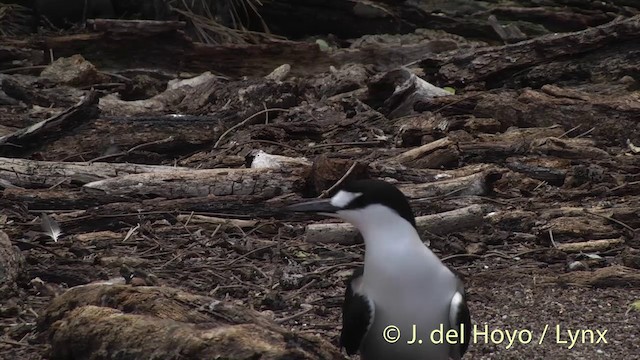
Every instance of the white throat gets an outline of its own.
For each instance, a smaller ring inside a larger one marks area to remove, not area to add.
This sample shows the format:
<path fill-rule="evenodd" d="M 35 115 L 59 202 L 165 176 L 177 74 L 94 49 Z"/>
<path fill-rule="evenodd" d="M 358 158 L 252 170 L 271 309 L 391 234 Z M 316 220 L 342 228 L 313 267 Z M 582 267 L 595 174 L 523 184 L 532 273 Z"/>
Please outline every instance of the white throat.
<path fill-rule="evenodd" d="M 416 229 L 406 220 L 391 209 L 383 205 L 375 204 L 356 210 L 344 210 L 337 212 L 340 217 L 356 226 L 363 236 L 365 244 L 364 286 L 368 295 L 377 300 L 392 303 L 394 295 L 404 290 L 407 283 L 420 283 L 430 276 L 435 275 L 443 271 L 449 274 L 449 270 L 422 241 Z"/>
<path fill-rule="evenodd" d="M 366 250 L 365 261 L 372 260 L 388 261 L 388 256 L 408 251 L 412 251 L 425 247 L 418 233 L 411 223 L 397 214 L 394 210 L 379 204 L 373 204 L 362 209 L 346 210 L 342 210 L 337 213 L 339 217 L 349 222 L 358 228 L 364 239 Z"/>

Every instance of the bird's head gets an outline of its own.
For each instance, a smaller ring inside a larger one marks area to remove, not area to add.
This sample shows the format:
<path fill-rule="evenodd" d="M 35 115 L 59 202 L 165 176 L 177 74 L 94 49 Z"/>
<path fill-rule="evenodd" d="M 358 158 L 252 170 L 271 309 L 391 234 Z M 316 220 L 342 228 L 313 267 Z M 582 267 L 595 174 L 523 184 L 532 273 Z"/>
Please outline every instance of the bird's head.
<path fill-rule="evenodd" d="M 292 205 L 286 208 L 291 211 L 318 213 L 326 216 L 337 217 L 354 225 L 362 231 L 378 227 L 408 222 L 411 226 L 416 227 L 414 215 L 407 199 L 401 191 L 389 183 L 379 180 L 359 180 L 348 183 L 328 199 L 315 200 Z"/>

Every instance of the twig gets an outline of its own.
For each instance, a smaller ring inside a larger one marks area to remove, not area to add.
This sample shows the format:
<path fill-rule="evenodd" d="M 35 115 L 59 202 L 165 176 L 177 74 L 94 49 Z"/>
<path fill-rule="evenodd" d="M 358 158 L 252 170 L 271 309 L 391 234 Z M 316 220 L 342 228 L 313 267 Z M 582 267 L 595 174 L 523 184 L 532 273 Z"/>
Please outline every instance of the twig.
<path fill-rule="evenodd" d="M 558 247 L 555 241 L 554 242 L 554 238 L 551 227 L 548 232 L 549 234 L 550 240 L 554 248 L 557 248 Z"/>
<path fill-rule="evenodd" d="M 309 147 L 310 149 L 314 149 L 326 147 L 339 146 L 348 146 L 369 145 L 377 145 L 382 143 L 384 142 L 380 140 L 376 140 L 374 141 L 350 142 L 329 143 L 325 144 L 320 144 Z"/>
<path fill-rule="evenodd" d="M 343 183 L 346 179 L 353 171 L 359 162 L 355 161 L 340 179 L 335 183 L 328 189 L 322 192 L 317 198 L 319 199 L 324 198 L 330 193 Z"/>
<path fill-rule="evenodd" d="M 543 186 L 548 184 L 547 181 L 542 181 L 532 190 L 535 191 L 539 188 Z"/>
<path fill-rule="evenodd" d="M 253 254 L 270 248 L 277 245 L 277 242 L 274 242 L 265 246 L 252 250 L 242 255 L 235 259 L 234 259 L 227 264 L 227 266 L 230 266 L 243 259 L 247 258 L 248 256 Z"/>
<path fill-rule="evenodd" d="M 575 137 L 576 139 L 587 135 L 596 129 L 597 128 L 593 127 L 592 128 L 583 133 L 580 134 Z"/>
<path fill-rule="evenodd" d="M 233 126 L 224 132 L 218 139 L 214 145 L 213 148 L 217 148 L 220 143 L 224 137 L 234 130 L 244 125 L 252 119 L 264 113 L 266 113 L 270 111 L 288 111 L 288 109 L 280 108 L 270 108 L 272 109 L 268 109 L 262 110 L 250 116 L 241 122 Z"/>
<path fill-rule="evenodd" d="M 582 126 L 579 124 L 565 132 L 557 138 L 560 138 L 558 139 L 562 138 L 575 130 L 576 130 Z"/>
<path fill-rule="evenodd" d="M 635 182 L 624 183 L 620 185 L 613 188 L 609 189 L 609 191 L 615 191 L 623 188 L 627 186 L 636 185 L 640 184 L 640 181 L 633 181 Z"/>
<path fill-rule="evenodd" d="M 289 321 L 304 315 L 310 312 L 314 309 L 311 305 L 310 307 L 302 311 L 287 317 L 276 319 L 273 321 L 279 324 Z"/>

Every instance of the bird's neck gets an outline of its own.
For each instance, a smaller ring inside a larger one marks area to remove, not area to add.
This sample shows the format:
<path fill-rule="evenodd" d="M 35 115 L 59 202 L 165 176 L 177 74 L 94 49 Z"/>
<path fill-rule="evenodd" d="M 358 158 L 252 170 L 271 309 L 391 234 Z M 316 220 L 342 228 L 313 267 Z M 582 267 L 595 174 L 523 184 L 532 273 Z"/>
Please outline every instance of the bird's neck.
<path fill-rule="evenodd" d="M 410 254 L 416 251 L 424 251 L 425 246 L 422 241 L 416 229 L 409 222 L 402 218 L 398 217 L 391 220 L 382 221 L 366 226 L 359 226 L 358 228 L 362 235 L 365 243 L 365 267 L 367 262 L 377 261 L 392 260 L 388 257 L 402 256 L 402 254 Z"/>

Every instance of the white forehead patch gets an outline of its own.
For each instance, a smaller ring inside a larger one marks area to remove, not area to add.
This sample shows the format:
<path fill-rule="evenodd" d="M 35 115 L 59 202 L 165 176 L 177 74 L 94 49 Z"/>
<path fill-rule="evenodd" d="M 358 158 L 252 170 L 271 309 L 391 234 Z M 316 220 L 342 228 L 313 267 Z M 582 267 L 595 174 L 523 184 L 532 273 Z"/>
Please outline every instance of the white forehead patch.
<path fill-rule="evenodd" d="M 331 204 L 339 208 L 343 208 L 349 204 L 352 201 L 358 197 L 362 195 L 362 193 L 354 193 L 342 190 L 340 190 L 337 194 L 333 196 L 331 200 Z"/>

